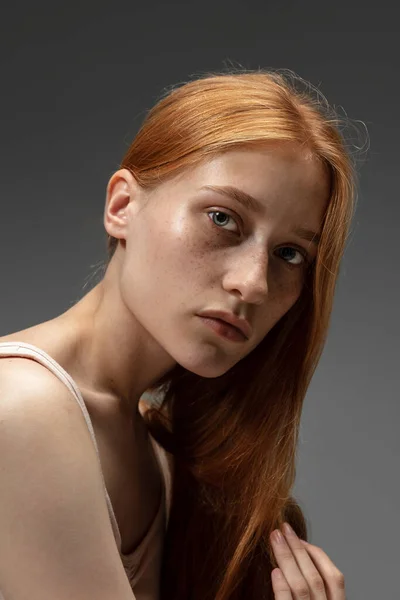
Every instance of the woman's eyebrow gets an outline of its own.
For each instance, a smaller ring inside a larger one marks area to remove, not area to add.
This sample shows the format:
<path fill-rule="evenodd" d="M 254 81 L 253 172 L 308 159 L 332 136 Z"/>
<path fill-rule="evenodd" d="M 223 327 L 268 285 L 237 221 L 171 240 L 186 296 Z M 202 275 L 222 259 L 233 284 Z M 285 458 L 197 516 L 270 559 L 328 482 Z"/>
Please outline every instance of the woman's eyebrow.
<path fill-rule="evenodd" d="M 221 186 L 207 185 L 200 188 L 207 190 L 216 192 L 224 195 L 234 199 L 245 208 L 257 214 L 264 214 L 265 209 L 262 203 L 258 200 L 249 194 L 238 188 L 233 186 Z"/>
<path fill-rule="evenodd" d="M 211 191 L 222 194 L 233 199 L 240 204 L 246 209 L 256 214 L 263 215 L 265 212 L 265 207 L 260 201 L 246 192 L 234 186 L 224 186 L 206 185 L 199 189 Z M 301 227 L 296 227 L 293 231 L 297 236 L 305 240 L 309 241 L 318 246 L 321 236 L 315 232 Z"/>

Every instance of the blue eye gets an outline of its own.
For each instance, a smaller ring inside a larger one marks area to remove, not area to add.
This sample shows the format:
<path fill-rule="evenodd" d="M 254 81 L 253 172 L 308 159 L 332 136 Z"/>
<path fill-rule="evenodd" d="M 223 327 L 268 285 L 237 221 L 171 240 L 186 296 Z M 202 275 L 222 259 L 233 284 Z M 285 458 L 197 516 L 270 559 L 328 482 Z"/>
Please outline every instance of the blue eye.
<path fill-rule="evenodd" d="M 282 252 L 283 256 L 280 257 L 289 265 L 292 266 L 296 266 L 304 264 L 310 262 L 307 256 L 306 252 L 294 247 L 286 246 L 278 249 L 277 252 Z M 234 233 L 236 232 L 226 228 L 226 221 L 232 220 L 234 221 L 233 217 L 229 214 L 223 211 L 211 211 L 206 214 L 211 215 L 216 215 L 211 217 L 211 219 L 216 226 L 230 233 Z M 225 221 L 225 223 L 218 222 L 218 220 Z"/>
<path fill-rule="evenodd" d="M 222 211 L 211 211 L 206 214 L 211 215 L 216 215 L 221 216 L 221 214 L 224 218 L 222 220 L 230 219 L 233 220 L 233 217 L 227 213 Z M 216 218 L 212 217 L 211 218 L 214 224 L 221 228 L 225 229 L 224 223 L 216 222 Z M 227 231 L 231 231 L 233 230 L 229 230 Z"/>

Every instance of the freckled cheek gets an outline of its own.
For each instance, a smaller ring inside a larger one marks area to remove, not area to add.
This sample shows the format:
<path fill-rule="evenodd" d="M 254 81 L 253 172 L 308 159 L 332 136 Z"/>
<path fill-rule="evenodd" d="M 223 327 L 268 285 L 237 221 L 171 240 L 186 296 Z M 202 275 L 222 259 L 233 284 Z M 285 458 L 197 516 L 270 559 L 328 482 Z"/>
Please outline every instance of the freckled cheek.
<path fill-rule="evenodd" d="M 176 240 L 175 247 L 175 251 L 186 258 L 189 261 L 199 264 L 205 265 L 210 264 L 210 259 L 211 261 L 213 251 L 218 249 L 218 245 L 212 243 L 206 236 L 202 235 L 202 231 L 194 231 L 188 228 L 179 240 Z"/>
<path fill-rule="evenodd" d="M 170 244 L 159 257 L 159 261 L 156 268 L 162 277 L 168 277 L 169 285 L 183 294 L 187 293 L 190 296 L 204 291 L 204 286 L 208 285 L 204 279 L 216 268 L 209 260 L 209 253 L 192 237 L 186 236 L 179 239 L 170 240 Z"/>

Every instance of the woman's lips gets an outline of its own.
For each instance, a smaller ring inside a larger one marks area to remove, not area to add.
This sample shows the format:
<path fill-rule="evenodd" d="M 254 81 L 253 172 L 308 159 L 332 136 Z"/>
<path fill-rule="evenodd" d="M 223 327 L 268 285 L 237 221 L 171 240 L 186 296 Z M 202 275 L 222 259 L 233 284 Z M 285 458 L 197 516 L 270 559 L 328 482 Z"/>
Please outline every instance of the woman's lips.
<path fill-rule="evenodd" d="M 231 341 L 242 342 L 248 340 L 241 331 L 235 327 L 218 318 L 210 317 L 206 317 L 200 316 L 204 324 L 213 330 L 222 337 L 230 340 Z"/>

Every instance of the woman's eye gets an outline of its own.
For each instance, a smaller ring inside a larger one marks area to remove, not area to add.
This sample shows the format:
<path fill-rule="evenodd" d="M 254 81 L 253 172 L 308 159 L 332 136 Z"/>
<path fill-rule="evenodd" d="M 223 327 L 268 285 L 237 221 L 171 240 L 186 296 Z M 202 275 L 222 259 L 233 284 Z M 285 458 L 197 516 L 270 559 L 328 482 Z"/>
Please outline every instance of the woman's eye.
<path fill-rule="evenodd" d="M 288 246 L 277 249 L 277 252 L 281 254 L 281 258 L 288 264 L 292 266 L 297 266 L 310 262 L 306 253 L 293 247 Z M 215 225 L 232 233 L 236 233 L 231 229 L 226 229 L 226 226 L 229 220 L 235 222 L 232 216 L 223 211 L 211 211 L 206 214 L 211 215 L 211 219 Z"/>
<path fill-rule="evenodd" d="M 293 266 L 300 265 L 307 261 L 307 258 L 304 253 L 297 249 L 292 247 L 284 247 L 279 249 L 278 248 L 278 252 L 283 252 L 281 256 L 285 262 Z"/>
<path fill-rule="evenodd" d="M 229 223 L 229 220 L 234 221 L 233 217 L 230 215 L 222 211 L 211 211 L 206 214 L 210 215 L 214 215 L 210 217 L 214 224 L 221 228 L 226 229 L 225 224 L 226 226 L 227 220 Z M 231 231 L 233 230 L 229 229 L 227 230 L 233 232 Z"/>

